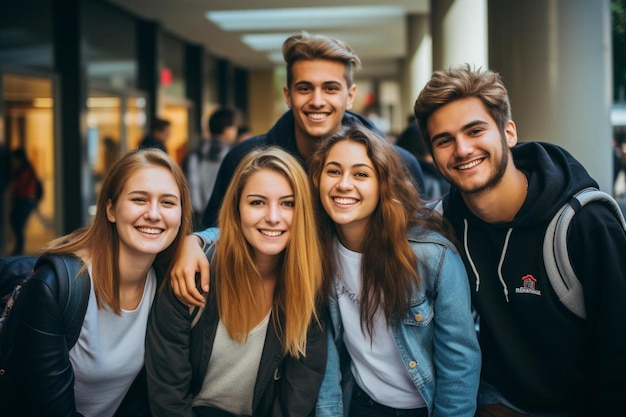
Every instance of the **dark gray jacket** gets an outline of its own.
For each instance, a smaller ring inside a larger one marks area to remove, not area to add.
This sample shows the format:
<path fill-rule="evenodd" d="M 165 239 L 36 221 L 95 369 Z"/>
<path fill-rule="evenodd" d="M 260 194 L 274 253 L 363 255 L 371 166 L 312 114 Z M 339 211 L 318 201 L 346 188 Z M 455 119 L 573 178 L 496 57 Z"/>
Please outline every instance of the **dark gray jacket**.
<path fill-rule="evenodd" d="M 207 371 L 219 320 L 215 291 L 210 291 L 202 314 L 196 325 L 192 327 L 189 309 L 176 298 L 169 285 L 164 287 L 155 300 L 147 333 L 146 356 L 146 366 L 148 378 L 148 390 L 152 414 L 156 417 L 192 416 L 192 399 L 201 389 Z M 307 340 L 306 357 L 296 359 L 285 353 L 272 317 L 270 317 L 263 351 L 255 385 L 253 400 L 253 416 L 291 417 L 308 416 L 313 413 L 326 364 L 327 345 L 324 332 L 314 320 L 310 326 Z M 213 281 L 210 288 L 215 288 Z"/>

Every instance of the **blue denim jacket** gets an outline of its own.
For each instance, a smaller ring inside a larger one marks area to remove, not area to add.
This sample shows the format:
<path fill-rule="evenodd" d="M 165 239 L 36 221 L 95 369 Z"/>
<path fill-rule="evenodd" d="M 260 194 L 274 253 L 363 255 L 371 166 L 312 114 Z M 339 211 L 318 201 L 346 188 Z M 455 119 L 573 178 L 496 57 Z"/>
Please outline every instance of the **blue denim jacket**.
<path fill-rule="evenodd" d="M 437 233 L 417 230 L 410 230 L 407 236 L 414 252 L 421 261 L 419 271 L 422 281 L 411 297 L 411 307 L 400 320 L 401 325 L 392 327 L 392 333 L 408 373 L 425 401 L 430 417 L 473 417 L 476 405 L 481 359 L 474 323 L 472 318 L 469 286 L 465 267 L 453 244 Z M 316 405 L 316 416 L 321 417 L 337 417 L 348 415 L 349 403 L 354 382 L 350 369 L 350 359 L 343 343 L 342 322 L 336 297 L 332 295 L 329 304 L 331 322 L 327 327 L 328 356 L 325 374 Z"/>

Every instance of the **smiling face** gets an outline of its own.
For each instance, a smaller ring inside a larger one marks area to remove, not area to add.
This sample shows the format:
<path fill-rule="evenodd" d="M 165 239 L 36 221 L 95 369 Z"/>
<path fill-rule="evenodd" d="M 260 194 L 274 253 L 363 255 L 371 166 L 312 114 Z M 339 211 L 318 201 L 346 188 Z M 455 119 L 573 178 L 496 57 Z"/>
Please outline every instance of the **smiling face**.
<path fill-rule="evenodd" d="M 319 187 L 321 201 L 325 210 L 336 225 L 341 242 L 350 249 L 358 251 L 360 244 L 355 245 L 350 243 L 360 242 L 364 237 L 368 223 L 379 202 L 379 180 L 373 164 L 367 153 L 367 149 L 364 144 L 349 140 L 343 140 L 333 145 L 330 149 L 324 162 L 320 176 Z"/>
<path fill-rule="evenodd" d="M 255 262 L 259 263 L 269 258 L 273 258 L 282 253 L 289 243 L 291 226 L 294 212 L 294 196 L 293 189 L 284 175 L 274 170 L 268 169 L 262 169 L 250 175 L 242 190 L 239 205 L 239 209 L 242 231 L 247 242 L 251 245 Z"/>
<path fill-rule="evenodd" d="M 506 173 L 514 171 L 509 169 L 510 148 L 516 144 L 516 132 L 515 125 L 511 120 L 505 124 L 504 132 L 500 131 L 480 99 L 472 97 L 452 101 L 433 112 L 428 121 L 427 126 L 431 141 L 434 161 L 442 175 L 463 193 L 468 194 L 476 194 L 497 187 Z"/>
<path fill-rule="evenodd" d="M 153 258 L 171 244 L 177 235 L 181 224 L 181 202 L 180 191 L 174 177 L 167 169 L 155 166 L 138 168 L 127 180 L 116 202 L 108 201 L 107 206 L 107 217 L 110 222 L 115 224 L 119 240 L 121 257 L 125 255 L 130 259 Z"/>
<path fill-rule="evenodd" d="M 293 64 L 291 85 L 284 87 L 284 94 L 287 105 L 293 112 L 295 121 L 296 137 L 297 142 L 317 142 L 324 136 L 338 129 L 341 125 L 345 111 L 351 109 L 356 93 L 356 85 L 349 86 L 346 79 L 346 68 L 343 63 L 331 60 L 301 60 Z"/>

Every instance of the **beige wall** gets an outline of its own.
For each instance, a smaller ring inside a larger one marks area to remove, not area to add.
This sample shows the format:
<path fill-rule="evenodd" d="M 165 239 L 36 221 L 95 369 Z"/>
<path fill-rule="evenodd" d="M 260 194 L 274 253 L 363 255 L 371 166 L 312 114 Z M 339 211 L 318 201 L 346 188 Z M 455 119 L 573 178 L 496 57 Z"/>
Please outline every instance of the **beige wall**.
<path fill-rule="evenodd" d="M 281 93 L 282 85 L 276 85 L 279 83 L 274 81 L 276 77 L 272 70 L 251 70 L 249 73 L 249 90 L 248 94 L 249 106 L 249 111 L 248 120 L 251 133 L 255 135 L 267 132 L 285 110 L 284 100 Z"/>

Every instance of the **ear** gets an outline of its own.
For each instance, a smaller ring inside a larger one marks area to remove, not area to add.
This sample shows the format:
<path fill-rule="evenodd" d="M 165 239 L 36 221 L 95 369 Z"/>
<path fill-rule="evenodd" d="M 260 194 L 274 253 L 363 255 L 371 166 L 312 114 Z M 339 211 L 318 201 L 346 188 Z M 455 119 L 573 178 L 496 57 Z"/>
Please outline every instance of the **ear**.
<path fill-rule="evenodd" d="M 116 221 L 113 204 L 110 198 L 107 202 L 106 208 L 106 212 L 108 220 L 112 223 L 115 223 Z"/>
<path fill-rule="evenodd" d="M 509 120 L 505 125 L 505 129 L 504 129 L 506 137 L 506 141 L 509 148 L 513 147 L 517 144 L 518 138 L 516 127 L 515 123 L 511 120 Z"/>
<path fill-rule="evenodd" d="M 346 109 L 349 110 L 352 108 L 356 95 L 357 88 L 356 84 L 353 84 L 349 87 L 348 92 L 348 98 L 346 106 Z"/>
<path fill-rule="evenodd" d="M 286 103 L 289 109 L 293 108 L 292 107 L 291 98 L 289 92 L 289 87 L 286 85 L 284 85 L 283 88 L 283 93 L 285 100 Z"/>

